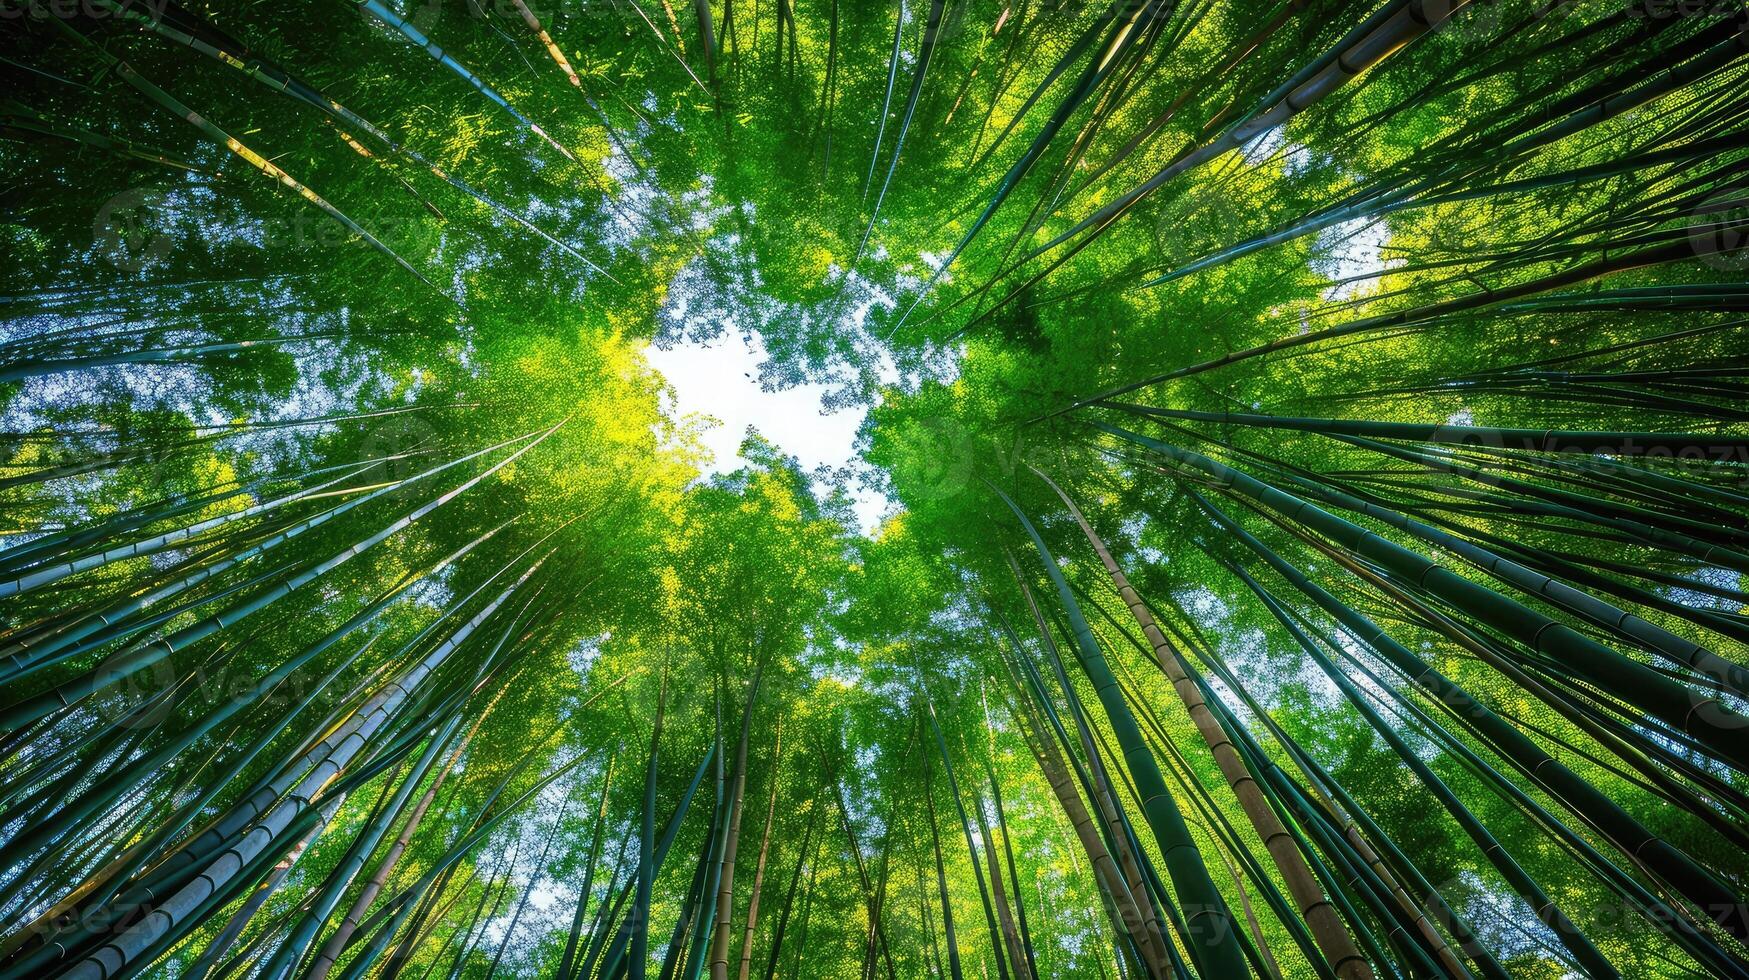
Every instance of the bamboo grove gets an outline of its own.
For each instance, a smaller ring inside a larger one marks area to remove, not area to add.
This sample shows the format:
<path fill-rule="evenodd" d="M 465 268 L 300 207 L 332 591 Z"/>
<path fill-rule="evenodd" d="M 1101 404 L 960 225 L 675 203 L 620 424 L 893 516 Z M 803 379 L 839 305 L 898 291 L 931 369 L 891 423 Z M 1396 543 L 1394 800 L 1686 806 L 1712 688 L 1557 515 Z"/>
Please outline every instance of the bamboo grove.
<path fill-rule="evenodd" d="M 1000 978 L 1749 977 L 1749 13 L 1739 0 L 1363 0 L 7 0 L 0 7 L 0 243 L 0 978 L 81 978 Z M 865 410 L 854 467 L 810 469 L 757 433 L 717 472 L 648 350 L 758 334 L 767 388 L 824 385 L 829 405 Z M 860 526 L 854 502 L 871 491 L 892 502 L 876 527 Z"/>

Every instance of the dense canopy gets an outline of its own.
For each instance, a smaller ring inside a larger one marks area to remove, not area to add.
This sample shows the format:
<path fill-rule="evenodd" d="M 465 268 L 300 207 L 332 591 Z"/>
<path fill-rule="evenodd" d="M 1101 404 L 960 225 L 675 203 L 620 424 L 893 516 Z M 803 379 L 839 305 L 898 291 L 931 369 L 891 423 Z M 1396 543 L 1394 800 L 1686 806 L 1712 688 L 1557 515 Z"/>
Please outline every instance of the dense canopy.
<path fill-rule="evenodd" d="M 3 0 L 0 37 L 0 978 L 331 978 L 1262 978 L 1749 977 L 1749 11 L 1733 0 Z M 764 387 L 825 386 L 827 408 L 866 412 L 850 465 L 813 468 L 756 431 L 734 461 L 712 460 L 651 353 L 723 337 L 758 344 Z"/>

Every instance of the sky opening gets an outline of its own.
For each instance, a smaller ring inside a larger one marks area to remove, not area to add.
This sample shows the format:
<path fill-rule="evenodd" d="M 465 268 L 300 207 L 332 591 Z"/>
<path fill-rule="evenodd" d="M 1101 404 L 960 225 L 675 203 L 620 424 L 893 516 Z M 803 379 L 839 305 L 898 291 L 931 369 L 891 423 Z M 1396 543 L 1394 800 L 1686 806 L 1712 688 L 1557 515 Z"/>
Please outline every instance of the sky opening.
<path fill-rule="evenodd" d="M 860 468 L 855 445 L 858 431 L 867 414 L 866 406 L 843 407 L 828 411 L 823 402 L 832 386 L 819 383 L 802 383 L 780 389 L 768 389 L 759 382 L 761 364 L 768 359 L 762 337 L 756 332 L 724 331 L 712 339 L 647 347 L 646 358 L 673 388 L 666 410 L 676 422 L 691 416 L 717 420 L 702 430 L 701 441 L 713 458 L 703 469 L 706 476 L 735 470 L 747 463 L 739 450 L 750 429 L 798 460 L 803 470 L 821 476 L 826 469 L 836 472 Z M 893 504 L 883 493 L 857 485 L 853 489 L 854 510 L 861 532 L 870 534 Z"/>

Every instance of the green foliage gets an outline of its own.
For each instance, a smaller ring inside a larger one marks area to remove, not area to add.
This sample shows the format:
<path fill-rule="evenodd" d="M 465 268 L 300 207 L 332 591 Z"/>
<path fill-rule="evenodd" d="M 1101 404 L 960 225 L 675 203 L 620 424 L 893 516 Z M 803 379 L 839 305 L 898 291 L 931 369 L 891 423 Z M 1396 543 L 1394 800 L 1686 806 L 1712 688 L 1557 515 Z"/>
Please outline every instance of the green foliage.
<path fill-rule="evenodd" d="M 1282 976 L 1748 976 L 1749 456 L 1743 11 L 1733 4 L 1205 2 L 410 1 L 367 5 L 28 0 L 0 20 L 1 243 L 10 275 L 0 308 L 0 977 L 939 977 Z M 867 412 L 855 473 L 814 474 L 758 433 L 716 474 L 645 349 L 757 332 L 771 385 L 820 384 Z M 849 502 L 858 481 L 897 504 L 878 528 L 858 528 Z"/>

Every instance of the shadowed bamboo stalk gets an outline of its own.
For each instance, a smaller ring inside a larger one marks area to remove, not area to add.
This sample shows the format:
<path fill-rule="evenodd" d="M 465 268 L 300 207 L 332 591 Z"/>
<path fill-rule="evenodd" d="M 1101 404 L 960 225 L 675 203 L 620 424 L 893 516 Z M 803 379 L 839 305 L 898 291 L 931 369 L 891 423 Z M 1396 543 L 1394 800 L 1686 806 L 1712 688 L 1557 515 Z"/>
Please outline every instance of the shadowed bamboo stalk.
<path fill-rule="evenodd" d="M 1136 854 L 1127 820 L 1118 806 L 1110 784 L 1110 779 L 1086 719 L 1066 673 L 1049 628 L 1030 587 L 1021 576 L 1018 564 L 1012 554 L 1007 554 L 1010 570 L 1019 586 L 1022 597 L 1032 615 L 1042 644 L 1069 705 L 1077 737 L 1092 777 L 1081 780 L 1097 812 L 1112 854 L 1120 871 L 1119 880 L 1129 894 L 1130 906 L 1139 917 L 1145 942 L 1153 955 L 1144 955 L 1144 959 L 1162 966 L 1169 942 Z M 1059 755 L 1074 760 L 1073 752 L 1067 734 L 1059 722 L 1051 728 L 1060 738 Z M 1055 721 L 1041 678 L 1034 676 L 1036 696 Z M 1018 658 L 1022 656 L 1018 643 L 1012 640 Z"/>
<path fill-rule="evenodd" d="M 772 768 L 768 776 L 771 783 L 767 812 L 749 903 L 737 976 L 739 980 L 748 980 L 750 971 L 760 903 L 768 858 L 773 837 L 781 761 L 783 720 L 780 715 L 774 737 Z"/>
<path fill-rule="evenodd" d="M 501 698 L 510 688 L 507 684 L 499 690 L 475 718 L 468 732 L 464 734 L 402 825 L 400 832 L 390 847 L 378 861 L 373 872 L 334 932 L 319 950 L 315 958 L 303 974 L 302 980 L 325 980 L 394 870 L 455 765 Z"/>
<path fill-rule="evenodd" d="M 232 884 L 234 877 L 275 841 L 326 785 L 337 777 L 408 697 L 410 691 L 431 673 L 516 591 L 540 567 L 538 562 L 415 666 L 380 690 L 357 715 L 343 739 L 326 752 L 286 799 L 249 823 L 250 831 L 205 864 L 197 878 L 157 904 L 152 914 L 94 951 L 67 971 L 68 980 L 104 980 L 128 966 L 162 939 L 194 924 L 189 918 L 210 898 Z"/>
<path fill-rule="evenodd" d="M 1235 935 L 1231 913 L 1212 880 L 1173 796 L 1166 786 L 1157 763 L 1119 689 L 1117 681 L 1078 608 L 1058 565 L 1029 519 L 1009 497 L 992 487 L 992 491 L 1013 511 L 1034 546 L 1070 620 L 1082 666 L 1097 693 L 1124 758 L 1146 818 L 1179 895 L 1180 904 L 1188 910 L 1186 942 L 1201 969 L 1227 976 L 1242 976 L 1249 968 Z"/>
<path fill-rule="evenodd" d="M 1166 674 L 1285 882 L 1299 912 L 1337 976 L 1350 980 L 1362 980 L 1374 974 L 1297 848 L 1294 837 L 1287 832 L 1263 793 L 1260 783 L 1248 769 L 1204 702 L 1199 690 L 1185 671 L 1181 654 L 1169 642 L 1105 544 L 1067 493 L 1036 467 L 1028 467 L 1058 495 L 1091 544 L 1119 594 L 1149 642 L 1161 670 Z"/>
<path fill-rule="evenodd" d="M 711 980 L 727 980 L 729 949 L 732 935 L 733 888 L 746 780 L 748 748 L 753 716 L 766 661 L 762 657 L 749 684 L 748 696 L 743 711 L 741 733 L 737 743 L 734 771 L 729 792 L 725 842 L 720 861 L 720 880 L 717 893 L 715 922 L 709 965 Z"/>
<path fill-rule="evenodd" d="M 1170 976 L 1159 945 L 1153 940 L 1160 934 L 1157 925 L 1150 927 L 1109 851 L 1068 772 L 1055 738 L 1044 730 L 1029 699 L 1020 688 L 1019 681 L 1014 679 L 1021 730 L 1039 768 L 1087 856 L 1100 892 L 1111 906 L 1114 923 L 1133 938 L 1152 976 Z M 1152 917 L 1152 908 L 1147 907 L 1146 916 Z"/>
<path fill-rule="evenodd" d="M 1605 689 L 1618 692 L 1676 729 L 1700 740 L 1714 755 L 1740 768 L 1749 767 L 1749 749 L 1738 736 L 1749 723 L 1718 698 L 1695 691 L 1549 617 L 1455 573 L 1444 566 L 1301 499 L 1200 454 L 1097 422 L 1096 428 L 1159 453 L 1163 457 L 1208 475 L 1226 490 L 1271 508 L 1349 548 L 1357 555 L 1422 586 L 1431 593 L 1524 641 L 1532 649 L 1550 654 Z"/>
<path fill-rule="evenodd" d="M 1304 633 L 1272 595 L 1235 564 L 1228 568 L 1253 590 L 1311 658 L 1386 741 L 1449 812 L 1508 883 L 1529 904 L 1536 916 L 1552 929 L 1577 962 L 1594 975 L 1612 977 L 1620 974 L 1536 881 L 1443 781 L 1372 707 L 1363 691 L 1323 653 L 1316 643 Z M 1208 502 L 1201 501 L 1215 520 L 1305 594 L 1317 601 L 1376 650 L 1395 650 L 1395 644 L 1367 619 L 1345 607 Z"/>

